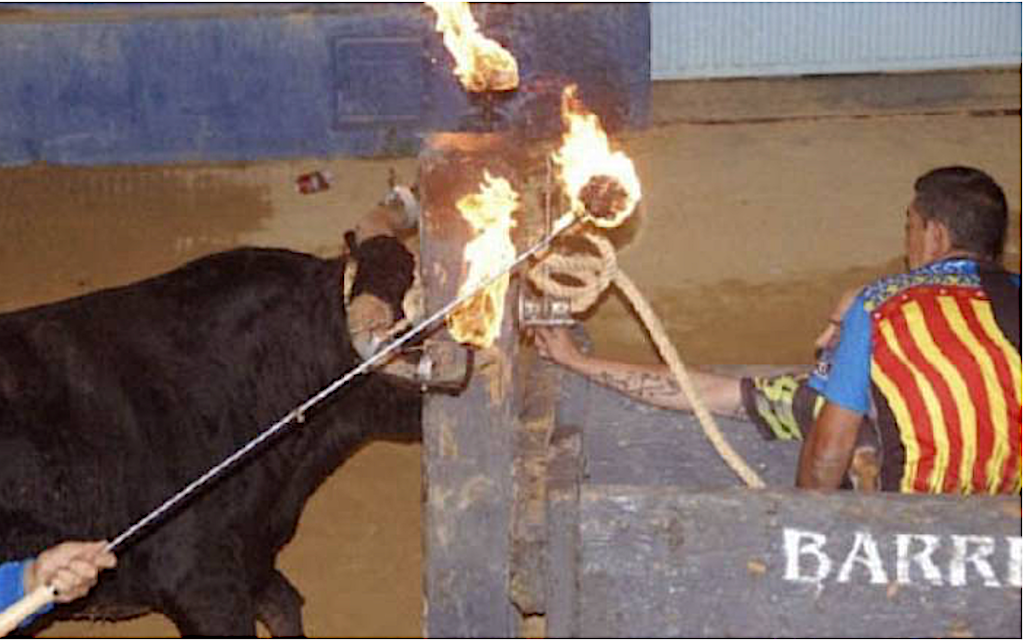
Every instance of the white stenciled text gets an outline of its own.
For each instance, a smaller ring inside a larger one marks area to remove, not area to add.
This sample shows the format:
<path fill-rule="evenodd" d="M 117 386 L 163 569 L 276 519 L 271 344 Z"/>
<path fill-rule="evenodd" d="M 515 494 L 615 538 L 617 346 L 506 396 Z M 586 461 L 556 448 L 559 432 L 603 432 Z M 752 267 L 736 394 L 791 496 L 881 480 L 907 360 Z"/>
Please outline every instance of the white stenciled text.
<path fill-rule="evenodd" d="M 944 535 L 913 533 L 888 534 L 880 536 L 861 530 L 839 535 L 794 528 L 784 528 L 782 532 L 782 548 L 785 559 L 783 579 L 787 581 L 820 584 L 825 582 L 848 583 L 923 585 L 939 587 L 1022 587 L 1022 538 L 956 534 Z"/>

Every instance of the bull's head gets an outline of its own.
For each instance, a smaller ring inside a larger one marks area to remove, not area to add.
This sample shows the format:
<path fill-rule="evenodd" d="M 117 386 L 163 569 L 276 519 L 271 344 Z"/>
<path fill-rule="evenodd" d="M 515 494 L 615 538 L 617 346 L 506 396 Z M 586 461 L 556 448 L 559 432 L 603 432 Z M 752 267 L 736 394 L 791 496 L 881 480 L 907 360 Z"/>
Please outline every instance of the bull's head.
<path fill-rule="evenodd" d="M 344 285 L 350 335 L 354 349 L 364 361 L 374 355 L 382 345 L 423 318 L 422 288 L 419 281 L 416 256 L 396 237 L 403 231 L 413 228 L 418 224 L 420 209 L 415 186 L 411 187 L 395 184 L 393 172 L 389 180 L 389 193 L 354 231 L 346 234 L 347 253 Z M 455 343 L 439 343 L 405 351 L 382 366 L 383 373 L 418 386 L 450 390 L 464 387 L 470 368 L 471 352 Z"/>

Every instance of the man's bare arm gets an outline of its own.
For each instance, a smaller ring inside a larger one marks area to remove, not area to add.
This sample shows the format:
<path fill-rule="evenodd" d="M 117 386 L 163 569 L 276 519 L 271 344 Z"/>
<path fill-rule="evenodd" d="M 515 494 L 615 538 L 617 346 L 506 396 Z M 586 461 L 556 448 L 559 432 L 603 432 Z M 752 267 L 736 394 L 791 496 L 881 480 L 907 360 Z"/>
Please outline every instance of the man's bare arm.
<path fill-rule="evenodd" d="M 669 369 L 663 365 L 642 365 L 603 360 L 581 353 L 563 327 L 537 330 L 537 344 L 543 355 L 607 387 L 614 389 L 640 401 L 663 408 L 692 411 L 690 402 Z M 739 378 L 692 371 L 690 376 L 702 400 L 710 411 L 725 416 L 745 416 L 740 397 Z"/>
<path fill-rule="evenodd" d="M 609 367 L 599 363 L 591 363 L 594 373 L 591 377 L 598 383 L 622 392 L 636 399 L 656 405 L 678 409 L 689 409 L 688 404 L 677 381 L 668 371 L 652 371 L 639 368 Z"/>
<path fill-rule="evenodd" d="M 798 487 L 806 489 L 837 489 L 851 461 L 862 415 L 827 401 L 802 446 L 796 483 Z"/>

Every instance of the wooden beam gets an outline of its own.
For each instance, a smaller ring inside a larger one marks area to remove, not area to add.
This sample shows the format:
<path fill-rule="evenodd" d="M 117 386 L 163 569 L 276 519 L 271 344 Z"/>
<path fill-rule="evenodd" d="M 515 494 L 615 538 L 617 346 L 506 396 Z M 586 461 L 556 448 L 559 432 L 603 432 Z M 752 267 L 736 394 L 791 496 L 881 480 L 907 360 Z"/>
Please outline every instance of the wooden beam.
<path fill-rule="evenodd" d="M 669 487 L 583 486 L 579 503 L 578 622 L 573 637 L 1016 637 L 1021 629 L 1021 498 L 995 498 L 740 490 L 692 493 Z"/>
<path fill-rule="evenodd" d="M 518 423 L 514 385 L 518 338 L 514 331 L 512 305 L 517 292 L 514 283 L 507 296 L 500 336 L 492 348 L 476 350 L 474 371 L 466 390 L 457 396 L 431 395 L 425 400 L 423 417 L 424 633 L 427 637 L 514 637 L 517 631 L 517 616 L 508 594 L 509 580 L 513 450 Z M 445 134 L 434 136 L 421 156 L 420 179 L 424 210 L 420 226 L 421 270 L 428 314 L 454 298 L 465 275 L 462 254 L 471 230 L 454 205 L 463 196 L 477 191 L 485 170 L 515 182 L 515 152 L 501 136 L 478 134 Z"/>
<path fill-rule="evenodd" d="M 545 549 L 546 631 L 548 638 L 567 638 L 576 635 L 579 628 L 578 561 L 579 539 L 579 495 L 583 481 L 584 467 L 579 427 L 559 426 L 552 435 L 548 466 L 546 523 L 548 534 Z"/>
<path fill-rule="evenodd" d="M 535 350 L 521 350 L 519 364 L 520 380 L 518 387 L 522 392 L 522 409 L 514 443 L 513 470 L 513 497 L 511 535 L 510 596 L 519 616 L 517 636 L 523 638 L 544 638 L 549 636 L 546 617 L 550 595 L 547 590 L 548 563 L 547 558 L 548 534 L 547 530 L 548 514 L 551 442 L 555 424 L 555 410 L 559 393 L 561 369 L 540 361 Z"/>

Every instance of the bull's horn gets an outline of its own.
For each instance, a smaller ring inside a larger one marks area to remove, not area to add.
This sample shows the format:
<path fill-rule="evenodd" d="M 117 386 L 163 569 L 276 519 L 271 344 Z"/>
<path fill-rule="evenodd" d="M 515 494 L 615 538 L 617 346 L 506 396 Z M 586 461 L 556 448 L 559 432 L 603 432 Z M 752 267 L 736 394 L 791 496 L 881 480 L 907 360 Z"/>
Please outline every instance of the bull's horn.
<path fill-rule="evenodd" d="M 385 204 L 392 205 L 399 205 L 404 215 L 404 220 L 400 229 L 411 229 L 417 226 L 420 218 L 421 212 L 420 204 L 416 196 L 414 189 L 404 185 L 396 185 L 391 190 L 385 200 Z"/>
<path fill-rule="evenodd" d="M 376 336 L 369 330 L 352 333 L 352 346 L 363 361 L 367 360 L 376 354 L 382 344 L 382 340 Z"/>

